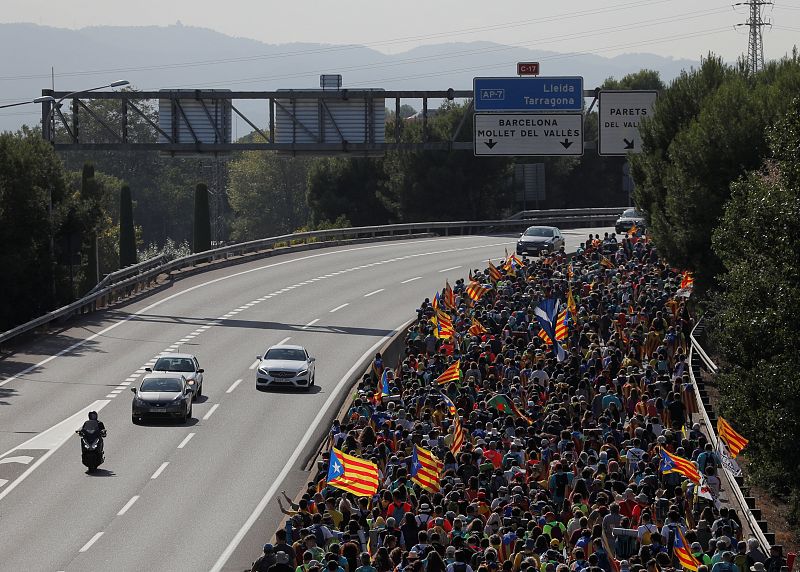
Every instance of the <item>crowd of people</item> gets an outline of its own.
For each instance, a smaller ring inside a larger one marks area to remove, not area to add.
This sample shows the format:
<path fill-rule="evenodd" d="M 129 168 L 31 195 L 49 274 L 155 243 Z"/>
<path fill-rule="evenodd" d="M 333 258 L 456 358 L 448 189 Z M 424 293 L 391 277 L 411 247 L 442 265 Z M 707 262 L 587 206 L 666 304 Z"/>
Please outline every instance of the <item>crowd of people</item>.
<path fill-rule="evenodd" d="M 661 261 L 654 247 L 642 237 L 617 237 L 590 235 L 575 254 L 553 253 L 527 260 L 512 254 L 456 283 L 422 303 L 398 364 L 387 364 L 378 353 L 345 417 L 333 423 L 330 445 L 308 490 L 296 504 L 287 496 L 278 501 L 288 518 L 252 569 L 288 572 L 651 572 L 681 568 L 701 572 L 780 572 L 785 563 L 778 547 L 765 555 L 756 540 L 745 538 L 738 514 L 720 503 L 719 458 L 692 417 L 696 411 L 686 357 L 693 320 L 685 302 L 685 275 Z M 344 453 L 375 464 L 378 484 L 373 494 L 356 495 L 328 482 L 330 458 Z M 690 461 L 700 479 L 664 465 L 664 453 Z M 435 478 L 420 479 L 420 459 L 425 457 L 428 474 L 435 470 Z"/>

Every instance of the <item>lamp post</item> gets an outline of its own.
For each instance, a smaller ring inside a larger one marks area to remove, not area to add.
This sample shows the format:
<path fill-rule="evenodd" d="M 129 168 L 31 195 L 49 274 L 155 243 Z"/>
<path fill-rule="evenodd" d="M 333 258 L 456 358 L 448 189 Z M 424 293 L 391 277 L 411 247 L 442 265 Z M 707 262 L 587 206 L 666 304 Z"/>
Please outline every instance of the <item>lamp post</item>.
<path fill-rule="evenodd" d="M 56 100 L 51 96 L 41 96 L 43 97 L 38 97 L 32 100 L 28 101 L 19 102 L 10 104 L 0 105 L 0 109 L 30 104 L 32 103 L 35 104 L 47 102 L 53 102 Z"/>
<path fill-rule="evenodd" d="M 51 144 L 55 144 L 55 110 L 60 109 L 61 105 L 64 100 L 77 95 L 107 88 L 112 88 L 125 86 L 131 83 L 127 80 L 118 80 L 107 84 L 71 92 L 56 100 L 52 95 L 44 95 L 33 100 L 32 103 L 42 103 L 42 127 L 43 135 Z M 50 252 L 51 264 L 55 265 L 54 242 L 52 187 L 48 187 L 48 197 L 49 205 L 48 212 L 50 224 Z M 56 291 L 55 278 L 55 272 L 53 272 L 51 283 L 51 294 L 53 299 L 51 305 L 55 302 Z M 95 269 L 99 275 L 99 267 Z"/>

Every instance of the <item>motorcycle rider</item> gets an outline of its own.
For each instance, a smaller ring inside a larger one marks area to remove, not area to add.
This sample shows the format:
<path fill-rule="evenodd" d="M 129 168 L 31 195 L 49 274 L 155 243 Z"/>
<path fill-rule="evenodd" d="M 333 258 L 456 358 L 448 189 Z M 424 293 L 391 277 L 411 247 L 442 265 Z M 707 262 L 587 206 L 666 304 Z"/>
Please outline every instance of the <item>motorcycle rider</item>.
<path fill-rule="evenodd" d="M 88 420 L 85 421 L 80 431 L 81 435 L 88 433 L 94 433 L 99 432 L 101 437 L 100 442 L 100 453 L 103 454 L 103 444 L 102 438 L 105 438 L 107 434 L 104 424 L 98 419 L 98 415 L 96 411 L 92 411 L 88 413 Z"/>

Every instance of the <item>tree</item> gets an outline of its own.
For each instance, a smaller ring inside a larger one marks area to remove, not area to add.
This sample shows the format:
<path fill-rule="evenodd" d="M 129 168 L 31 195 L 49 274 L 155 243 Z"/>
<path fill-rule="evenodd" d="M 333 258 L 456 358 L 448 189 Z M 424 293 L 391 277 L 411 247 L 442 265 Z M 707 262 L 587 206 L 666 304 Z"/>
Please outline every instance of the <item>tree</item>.
<path fill-rule="evenodd" d="M 4 302 L 0 307 L 0 330 L 5 330 L 49 311 L 62 300 L 64 282 L 54 266 L 55 235 L 64 216 L 62 205 L 66 195 L 66 183 L 62 164 L 50 145 L 42 139 L 39 132 L 24 129 L 18 133 L 0 133 L 0 237 L 3 247 L 0 251 L 0 267 L 9 273 L 2 283 Z"/>
<path fill-rule="evenodd" d="M 83 249 L 85 258 L 83 277 L 81 284 L 81 293 L 87 292 L 96 285 L 99 279 L 99 264 L 98 241 L 99 241 L 97 224 L 102 216 L 100 201 L 101 201 L 100 188 L 95 178 L 95 170 L 93 165 L 85 162 L 82 171 L 80 195 L 81 201 L 89 205 L 90 215 L 93 220 L 89 221 L 88 227 L 84 237 Z"/>
<path fill-rule="evenodd" d="M 137 263 L 137 259 L 136 238 L 133 215 L 133 207 L 130 188 L 127 184 L 122 186 L 120 194 L 119 238 L 119 264 L 121 269 Z"/>
<path fill-rule="evenodd" d="M 619 81 L 611 77 L 607 78 L 603 83 L 600 89 L 609 90 L 655 90 L 660 91 L 665 89 L 665 85 L 661 79 L 658 70 L 641 69 L 640 71 L 623 76 Z"/>
<path fill-rule="evenodd" d="M 192 252 L 194 253 L 207 251 L 211 249 L 211 233 L 208 189 L 205 184 L 201 183 L 196 186 L 194 200 L 193 236 L 192 245 Z"/>
<path fill-rule="evenodd" d="M 383 159 L 359 158 L 355 159 L 337 157 L 316 160 L 309 169 L 307 201 L 312 213 L 312 222 L 317 225 L 344 217 L 354 226 L 385 224 L 390 221 L 390 212 L 379 200 L 378 191 L 386 185 L 387 179 L 383 164 Z"/>
<path fill-rule="evenodd" d="M 304 158 L 279 156 L 272 152 L 251 151 L 242 153 L 238 158 L 230 163 L 230 202 L 233 213 L 231 236 L 236 240 L 243 241 L 290 233 L 307 224 L 309 216 L 306 200 L 306 195 L 309 160 Z"/>
<path fill-rule="evenodd" d="M 630 158 L 632 174 L 636 183 L 635 202 L 647 212 L 649 227 L 659 251 L 673 265 L 695 271 L 697 289 L 700 293 L 713 284 L 715 277 L 722 269 L 719 258 L 711 248 L 711 234 L 730 195 L 731 183 L 760 164 L 767 151 L 765 129 L 785 110 L 792 94 L 800 88 L 800 60 L 795 57 L 771 63 L 754 77 L 749 76 L 744 68 L 725 65 L 720 58 L 708 56 L 699 69 L 683 73 L 662 94 L 657 102 L 654 115 L 640 127 L 644 152 Z"/>
<path fill-rule="evenodd" d="M 800 432 L 800 378 L 796 375 L 800 368 L 797 347 L 800 331 L 796 308 L 800 293 L 800 168 L 796 157 L 800 146 L 800 98 L 795 97 L 788 113 L 766 132 L 771 157 L 762 166 L 731 186 L 731 197 L 726 205 L 719 226 L 713 233 L 713 246 L 726 272 L 720 283 L 722 290 L 714 300 L 713 340 L 729 366 L 719 379 L 722 396 L 722 412 L 751 440 L 746 452 L 750 473 L 780 495 L 792 496 L 794 523 L 800 522 L 800 475 L 797 470 L 796 439 Z"/>

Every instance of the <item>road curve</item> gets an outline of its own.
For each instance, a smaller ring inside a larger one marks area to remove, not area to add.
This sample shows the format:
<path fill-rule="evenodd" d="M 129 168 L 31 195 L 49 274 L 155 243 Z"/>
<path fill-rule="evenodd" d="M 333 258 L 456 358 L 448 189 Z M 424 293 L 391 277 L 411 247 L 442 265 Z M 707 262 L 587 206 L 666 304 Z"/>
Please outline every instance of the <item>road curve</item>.
<path fill-rule="evenodd" d="M 279 514 L 270 494 L 285 488 L 295 490 L 304 477 L 296 462 L 308 448 L 313 427 L 340 393 L 356 361 L 372 352 L 407 320 L 422 299 L 490 258 L 497 259 L 514 246 L 513 236 L 463 236 L 389 242 L 287 254 L 201 274 L 180 281 L 168 289 L 118 309 L 92 315 L 59 333 L 39 338 L 0 360 L 0 549 L 3 570 L 72 570 L 84 572 L 114 570 L 245 570 L 274 530 Z M 145 367 L 161 351 L 195 352 L 205 369 L 204 398 L 195 404 L 190 424 L 156 423 L 134 426 L 130 419 L 130 387 L 138 381 Z M 285 339 L 307 346 L 317 358 L 317 388 L 310 393 L 256 392 L 252 367 L 256 353 Z M 98 476 L 86 476 L 80 463 L 78 441 L 73 432 L 93 407 L 108 426 L 107 460 Z M 606 229 L 564 230 L 570 249 L 589 233 Z"/>

